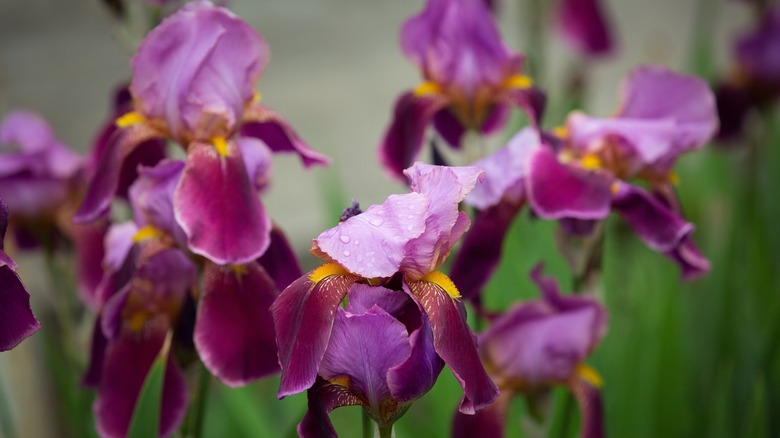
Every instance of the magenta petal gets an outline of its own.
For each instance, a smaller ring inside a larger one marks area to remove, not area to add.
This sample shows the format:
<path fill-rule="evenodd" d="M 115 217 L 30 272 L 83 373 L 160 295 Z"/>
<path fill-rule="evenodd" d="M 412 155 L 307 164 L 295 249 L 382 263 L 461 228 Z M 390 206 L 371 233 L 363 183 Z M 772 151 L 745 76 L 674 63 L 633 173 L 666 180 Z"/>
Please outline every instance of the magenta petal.
<path fill-rule="evenodd" d="M 512 396 L 512 392 L 507 390 L 503 390 L 498 398 L 488 406 L 472 415 L 468 415 L 457 411 L 454 414 L 452 424 L 452 438 L 470 438 L 480 436 L 494 438 L 504 438 L 504 427 Z"/>
<path fill-rule="evenodd" d="M 435 114 L 449 103 L 447 98 L 442 95 L 436 94 L 417 96 L 411 92 L 406 92 L 399 97 L 395 104 L 393 119 L 385 134 L 379 147 L 379 160 L 394 178 L 403 179 L 403 170 L 410 166 L 422 149 L 425 131 Z"/>
<path fill-rule="evenodd" d="M 614 196 L 612 206 L 624 219 L 649 247 L 659 252 L 668 252 L 679 246 L 683 238 L 691 234 L 694 228 L 693 224 L 687 222 L 668 207 L 643 190 L 628 184 L 620 183 Z"/>
<path fill-rule="evenodd" d="M 445 108 L 436 113 L 433 118 L 433 124 L 435 129 L 450 146 L 456 149 L 460 149 L 462 137 L 465 132 L 465 127 L 449 109 Z"/>
<path fill-rule="evenodd" d="M 528 197 L 535 212 L 546 219 L 557 219 L 567 217 L 583 219 L 600 219 L 609 215 L 611 196 L 611 179 L 596 173 L 568 166 L 559 162 L 554 153 L 549 147 L 542 147 L 537 149 L 531 154 L 528 164 Z"/>
<path fill-rule="evenodd" d="M 106 353 L 102 377 L 93 409 L 99 434 L 105 437 L 122 437 L 126 436 L 136 402 L 145 379 L 163 345 L 166 334 L 164 327 L 156 327 L 139 333 L 126 333 L 108 346 Z M 176 429 L 185 416 L 187 402 L 187 391 L 184 379 L 177 365 L 169 358 L 167 363 L 162 394 L 160 421 L 160 436 L 168 436 Z"/>
<path fill-rule="evenodd" d="M 510 117 L 510 106 L 502 103 L 498 103 L 493 106 L 488 115 L 483 122 L 480 129 L 483 134 L 487 135 L 496 133 L 504 128 Z"/>
<path fill-rule="evenodd" d="M 247 137 L 238 137 L 233 139 L 241 151 L 242 157 L 246 166 L 247 173 L 254 186 L 256 191 L 261 192 L 268 184 L 270 178 L 272 161 L 272 152 L 264 142 L 255 138 Z"/>
<path fill-rule="evenodd" d="M 598 0 L 560 0 L 557 7 L 556 20 L 560 32 L 575 49 L 587 55 L 601 55 L 609 53 L 612 49 L 613 43 L 607 21 L 602 11 Z"/>
<path fill-rule="evenodd" d="M 194 252 L 204 256 L 218 264 L 242 264 L 258 258 L 268 248 L 271 223 L 248 177 L 242 157 L 235 144 L 228 142 L 228 153 L 223 157 L 213 146 L 203 143 L 194 143 L 189 146 L 186 165 L 174 197 L 175 216 L 188 238 L 188 246 Z"/>
<path fill-rule="evenodd" d="M 321 233 L 313 242 L 312 253 L 319 258 L 335 261 L 351 272 L 367 278 L 388 277 L 397 273 L 406 254 L 406 247 L 409 241 L 421 235 L 426 229 L 426 221 L 430 204 L 429 198 L 419 193 L 410 193 L 401 195 L 390 195 L 382 205 L 373 205 L 364 212 L 352 217 L 335 227 Z M 452 206 L 453 210 L 457 213 L 456 206 Z"/>
<path fill-rule="evenodd" d="M 404 361 L 388 370 L 387 375 L 387 382 L 393 398 L 400 404 L 407 403 L 421 397 L 432 388 L 445 364 L 435 351 L 431 328 L 427 317 L 423 316 L 421 325 L 409 335 L 409 341 L 411 345 L 411 351 L 409 355 Z M 399 292 L 395 292 L 395 295 L 404 295 Z"/>
<path fill-rule="evenodd" d="M 261 105 L 252 105 L 248 110 L 245 116 L 245 122 L 241 129 L 241 136 L 260 138 L 273 152 L 297 153 L 305 166 L 310 167 L 314 165 L 327 165 L 331 162 L 328 157 L 316 151 L 310 147 L 302 140 L 285 119 L 275 112 Z"/>
<path fill-rule="evenodd" d="M 460 404 L 459 410 L 464 413 L 471 414 L 494 401 L 499 396 L 499 390 L 487 374 L 479 358 L 474 334 L 466 323 L 465 309 L 461 301 L 450 297 L 439 285 L 425 281 L 415 281 L 404 285 L 404 289 L 417 301 L 427 315 L 431 323 L 435 350 L 450 368 L 464 390 L 464 397 Z"/>
<path fill-rule="evenodd" d="M 682 280 L 687 281 L 693 280 L 698 278 L 709 272 L 711 268 L 710 263 L 701 253 L 690 237 L 691 236 L 687 236 L 682 239 L 677 247 L 665 253 L 666 256 L 674 260 L 680 267 Z"/>
<path fill-rule="evenodd" d="M 464 298 L 469 300 L 476 299 L 490 279 L 500 260 L 504 237 L 523 204 L 508 201 L 504 201 L 483 211 L 477 212 L 472 228 L 466 236 L 451 268 L 451 278 Z"/>
<path fill-rule="evenodd" d="M 101 304 L 97 293 L 98 288 L 103 278 L 104 272 L 102 263 L 105 255 L 104 246 L 104 239 L 108 230 L 108 221 L 100 221 L 90 224 L 72 224 L 70 234 L 76 254 L 78 279 L 78 293 L 82 301 L 93 310 L 98 310 Z"/>
<path fill-rule="evenodd" d="M 17 274 L 6 263 L 0 263 L 0 351 L 6 351 L 15 347 L 22 341 L 33 334 L 40 328 L 40 324 L 33 314 L 30 305 L 30 297 Z M 0 250 L 0 261 L 6 254 Z"/>
<path fill-rule="evenodd" d="M 125 160 L 139 145 L 160 136 L 155 130 L 145 124 L 137 124 L 117 132 L 106 148 L 105 152 L 100 158 L 96 171 L 91 180 L 84 199 L 79 209 L 74 216 L 74 222 L 89 222 L 95 220 L 109 212 L 112 199 L 118 187 L 122 167 Z"/>
<path fill-rule="evenodd" d="M 134 222 L 127 222 L 114 224 L 109 227 L 104 239 L 104 247 L 106 250 L 103 261 L 104 268 L 111 273 L 119 270 L 125 262 L 134 244 L 133 238 L 138 231 L 138 228 Z"/>
<path fill-rule="evenodd" d="M 569 386 L 577 401 L 580 409 L 581 419 L 580 438 L 603 438 L 605 434 L 604 427 L 604 410 L 601 392 L 598 388 L 593 387 L 590 383 L 580 378 L 574 378 Z"/>
<path fill-rule="evenodd" d="M 258 260 L 260 264 L 273 279 L 279 291 L 283 290 L 296 279 L 300 277 L 303 273 L 297 258 L 295 252 L 284 233 L 279 227 L 273 226 L 270 235 L 270 244 L 268 248 Z"/>
<path fill-rule="evenodd" d="M 329 418 L 329 413 L 336 408 L 346 406 L 350 406 L 363 405 L 364 403 L 361 399 L 351 393 L 345 387 L 335 384 L 331 384 L 319 377 L 315 384 L 307 391 L 308 403 L 308 409 L 304 417 L 297 427 L 298 437 L 305 438 L 337 438 L 338 436 Z"/>
<path fill-rule="evenodd" d="M 295 281 L 283 291 L 271 306 L 278 348 L 278 357 L 282 372 L 278 398 L 301 392 L 313 385 L 323 356 L 327 347 L 337 310 L 349 288 L 358 278 L 350 275 L 334 275 L 326 277 L 315 284 L 309 279 L 310 273 Z"/>
<path fill-rule="evenodd" d="M 88 387 L 97 388 L 101 381 L 103 365 L 105 354 L 108 344 L 108 340 L 104 334 L 101 325 L 101 316 L 99 313 L 93 327 L 89 359 L 86 370 L 82 379 L 82 384 Z"/>
<path fill-rule="evenodd" d="M 175 239 L 177 243 L 184 246 L 186 239 L 184 232 L 175 220 L 173 204 L 174 194 L 180 180 L 185 164 L 182 160 L 163 160 L 155 166 L 150 168 L 142 167 L 138 169 L 138 178 L 129 189 L 129 197 L 133 211 L 134 220 L 140 226 L 150 225 Z"/>
<path fill-rule="evenodd" d="M 212 263 L 205 263 L 203 293 L 198 304 L 198 310 L 194 333 L 195 346 L 206 367 L 222 382 L 229 386 L 243 386 L 251 381 L 278 371 L 277 352 L 273 323 L 269 309 L 278 292 L 272 280 L 257 263 L 243 265 L 241 270 L 220 267 Z"/>
<path fill-rule="evenodd" d="M 501 95 L 500 100 L 505 103 L 519 108 L 525 113 L 532 125 L 537 126 L 541 125 L 542 120 L 546 106 L 547 99 L 545 94 L 539 89 L 535 87 L 520 89 L 511 89 L 505 92 Z"/>

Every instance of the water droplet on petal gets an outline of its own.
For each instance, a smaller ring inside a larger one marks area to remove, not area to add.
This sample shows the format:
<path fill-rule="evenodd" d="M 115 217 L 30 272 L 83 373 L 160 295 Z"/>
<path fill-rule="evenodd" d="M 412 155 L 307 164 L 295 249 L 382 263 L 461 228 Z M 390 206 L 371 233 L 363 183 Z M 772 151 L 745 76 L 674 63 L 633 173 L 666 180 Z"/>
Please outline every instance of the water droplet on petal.
<path fill-rule="evenodd" d="M 351 255 L 350 251 L 346 250 L 345 251 L 344 249 L 343 254 L 345 257 L 349 257 Z"/>
<path fill-rule="evenodd" d="M 410 225 L 407 226 L 407 230 L 409 231 L 413 231 L 414 227 L 414 226 L 410 224 Z"/>
<path fill-rule="evenodd" d="M 345 235 L 341 235 L 340 237 L 340 241 L 343 243 L 349 243 L 350 241 L 350 240 L 349 236 Z"/>
<path fill-rule="evenodd" d="M 361 243 L 360 242 L 359 240 L 355 240 L 354 243 L 355 246 L 357 246 Z"/>
<path fill-rule="evenodd" d="M 383 219 L 379 218 L 374 218 L 369 221 L 370 224 L 377 227 L 382 225 L 384 221 Z"/>

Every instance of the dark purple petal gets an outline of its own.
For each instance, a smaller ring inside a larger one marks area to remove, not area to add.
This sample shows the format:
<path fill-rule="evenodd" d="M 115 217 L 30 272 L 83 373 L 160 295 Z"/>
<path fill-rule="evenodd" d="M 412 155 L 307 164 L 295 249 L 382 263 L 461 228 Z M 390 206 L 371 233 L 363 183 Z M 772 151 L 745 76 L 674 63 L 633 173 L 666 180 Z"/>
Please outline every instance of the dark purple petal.
<path fill-rule="evenodd" d="M 486 135 L 495 133 L 504 128 L 510 116 L 510 106 L 505 104 L 498 103 L 494 105 L 483 122 L 480 129 L 482 133 Z"/>
<path fill-rule="evenodd" d="M 4 250 L 4 240 L 7 229 L 8 223 L 8 208 L 4 200 L 0 196 L 0 251 Z M 11 263 L 5 262 L 6 265 Z M 0 259 L 0 263 L 2 263 L 2 259 Z M 4 253 L 1 253 L 6 257 Z"/>
<path fill-rule="evenodd" d="M 404 325 L 378 306 L 374 306 L 362 314 L 352 314 L 338 308 L 326 351 L 320 364 L 319 375 L 328 380 L 333 380 L 347 378 L 347 386 L 351 392 L 362 395 L 374 412 L 385 414 L 381 408 L 392 398 L 388 384 L 388 370 L 404 361 L 410 356 L 411 350 L 408 333 Z M 401 293 L 385 289 L 385 293 Z"/>
<path fill-rule="evenodd" d="M 395 104 L 393 118 L 379 146 L 379 159 L 389 173 L 397 179 L 403 179 L 403 170 L 411 165 L 422 149 L 425 131 L 435 114 L 448 105 L 449 101 L 445 96 L 438 94 L 432 94 L 417 96 L 412 92 L 406 92 L 399 97 Z"/>
<path fill-rule="evenodd" d="M 535 212 L 546 219 L 557 219 L 568 217 L 583 219 L 600 219 L 609 215 L 611 196 L 611 179 L 606 176 L 560 163 L 552 150 L 548 147 L 542 147 L 535 150 L 531 155 L 528 162 L 527 190 L 529 199 Z"/>
<path fill-rule="evenodd" d="M 234 268 L 221 267 L 207 261 L 204 271 L 203 293 L 198 304 L 198 310 L 194 334 L 195 346 L 205 366 L 227 386 L 243 386 L 251 381 L 278 371 L 277 352 L 273 322 L 269 309 L 278 292 L 271 278 L 256 262 Z"/>
<path fill-rule="evenodd" d="M 89 359 L 86 370 L 82 378 L 82 385 L 93 388 L 97 388 L 101 381 L 103 365 L 105 357 L 105 352 L 108 345 L 108 340 L 104 334 L 101 324 L 102 317 L 98 314 L 93 327 Z"/>
<path fill-rule="evenodd" d="M 429 391 L 436 381 L 444 365 L 443 361 L 436 352 L 433 341 L 433 334 L 427 317 L 422 316 L 422 324 L 410 334 L 409 339 L 411 346 L 411 353 L 403 362 L 389 369 L 387 375 L 387 382 L 393 398 L 400 404 L 404 404 L 419 398 Z M 394 292 L 395 295 L 406 295 L 399 292 Z"/>
<path fill-rule="evenodd" d="M 252 105 L 247 111 L 244 124 L 241 129 L 241 135 L 261 139 L 273 152 L 297 153 L 305 166 L 310 167 L 314 165 L 327 165 L 331 162 L 328 157 L 316 151 L 310 147 L 302 140 L 285 119 L 275 112 L 261 105 Z"/>
<path fill-rule="evenodd" d="M 215 6 L 208 2 L 193 2 L 186 5 L 165 20 L 144 38 L 132 61 L 133 76 L 131 89 L 140 112 L 148 119 L 162 120 L 175 138 L 204 140 L 218 136 L 229 137 L 241 123 L 244 106 L 254 98 L 254 88 L 269 57 L 267 44 L 257 31 L 226 9 Z"/>
<path fill-rule="evenodd" d="M 452 438 L 470 438 L 479 436 L 493 438 L 504 438 L 504 427 L 512 396 L 512 392 L 508 390 L 502 390 L 500 396 L 492 403 L 483 409 L 472 415 L 468 415 L 457 411 L 454 414 L 452 424 Z"/>
<path fill-rule="evenodd" d="M 365 405 L 363 401 L 351 393 L 345 387 L 335 384 L 331 384 L 320 378 L 318 378 L 315 384 L 307 391 L 308 403 L 308 409 L 304 417 L 297 427 L 298 435 L 302 438 L 337 438 L 338 436 L 329 418 L 329 414 L 333 409 L 344 406 L 348 406 Z"/>
<path fill-rule="evenodd" d="M 433 124 L 435 129 L 450 146 L 456 149 L 460 149 L 462 137 L 465 132 L 465 128 L 455 115 L 449 109 L 445 108 L 436 113 L 433 118 Z"/>
<path fill-rule="evenodd" d="M 191 250 L 219 264 L 239 264 L 248 262 L 261 256 L 270 243 L 269 235 L 271 226 L 270 219 L 266 214 L 248 177 L 242 157 L 235 144 L 229 142 L 224 156 L 213 146 L 203 143 L 190 144 L 185 168 L 174 196 L 174 208 L 177 221 L 188 237 L 188 245 Z"/>
<path fill-rule="evenodd" d="M 10 265 L 2 261 L 8 257 L 0 249 L 0 351 L 6 351 L 13 348 L 40 328 L 40 324 L 33 314 L 30 305 L 30 297 L 17 274 L 12 270 Z"/>
<path fill-rule="evenodd" d="M 284 233 L 279 227 L 274 225 L 271 230 L 270 237 L 270 244 L 268 248 L 258 260 L 260 264 L 271 277 L 274 281 L 278 291 L 283 290 L 296 279 L 300 277 L 303 273 L 297 258 L 295 252 Z"/>
<path fill-rule="evenodd" d="M 490 279 L 500 260 L 504 238 L 508 230 L 522 206 L 522 202 L 503 201 L 496 205 L 477 213 L 471 229 L 467 234 L 451 268 L 451 278 L 464 298 L 468 300 L 476 299 Z"/>
<path fill-rule="evenodd" d="M 109 225 L 107 221 L 100 221 L 90 224 L 73 224 L 69 233 L 76 253 L 78 280 L 79 286 L 78 290 L 80 299 L 93 310 L 97 310 L 102 304 L 97 295 L 98 287 L 102 280 L 104 273 L 102 263 L 105 255 L 104 246 L 104 239 L 107 233 Z"/>
<path fill-rule="evenodd" d="M 382 205 L 373 205 L 364 212 L 350 218 L 337 226 L 323 232 L 313 241 L 312 254 L 324 260 L 333 260 L 351 272 L 368 278 L 393 276 L 400 269 L 401 263 L 406 255 L 406 247 L 409 241 L 421 235 L 426 229 L 426 219 L 429 213 L 430 200 L 424 194 L 410 193 L 401 195 L 390 195 Z"/>
<path fill-rule="evenodd" d="M 603 419 L 604 415 L 604 411 L 601 391 L 586 380 L 582 378 L 575 378 L 569 383 L 569 387 L 577 400 L 580 409 L 581 419 L 580 438 L 603 438 L 605 434 Z"/>
<path fill-rule="evenodd" d="M 752 97 L 750 92 L 747 88 L 740 86 L 736 86 L 726 83 L 718 85 L 715 92 L 718 114 L 718 118 L 720 123 L 717 135 L 717 139 L 723 141 L 742 139 L 745 121 L 753 105 Z"/>
<path fill-rule="evenodd" d="M 123 311 L 130 295 L 131 286 L 128 284 L 108 299 L 105 304 L 99 317 L 100 321 L 101 330 L 106 338 L 112 341 L 116 339 L 121 335 L 123 322 Z"/>
<path fill-rule="evenodd" d="M 151 366 L 160 353 L 164 343 L 167 331 L 164 325 L 157 325 L 139 333 L 125 333 L 107 347 L 102 377 L 93 407 L 98 433 L 105 437 L 122 437 L 126 436 L 137 398 Z M 187 402 L 187 393 L 186 384 L 180 370 L 173 360 L 168 357 L 162 393 L 160 420 L 160 436 L 168 436 L 176 429 L 185 416 Z"/>
<path fill-rule="evenodd" d="M 761 18 L 761 23 L 753 30 L 740 38 L 735 46 L 736 56 L 741 68 L 745 71 L 750 78 L 758 81 L 767 86 L 775 88 L 780 88 L 780 51 L 778 41 L 780 41 L 780 9 L 775 5 L 767 10 Z"/>
<path fill-rule="evenodd" d="M 586 55 L 601 55 L 609 53 L 613 46 L 613 40 L 605 17 L 598 0 L 559 0 L 556 15 L 556 22 L 559 31 L 573 48 Z"/>
<path fill-rule="evenodd" d="M 350 287 L 358 278 L 347 274 L 333 265 L 324 265 L 300 278 L 287 287 L 274 302 L 271 307 L 279 352 L 278 357 L 282 372 L 278 397 L 282 397 L 300 392 L 312 386 L 329 341 L 333 324 L 339 305 Z M 312 280 L 312 276 L 318 276 L 331 267 L 335 271 L 330 275 Z"/>
<path fill-rule="evenodd" d="M 531 87 L 527 88 L 514 88 L 504 91 L 499 98 L 504 103 L 520 108 L 526 115 L 532 125 L 537 126 L 541 125 L 542 120 L 546 106 L 546 96 L 538 87 Z"/>
<path fill-rule="evenodd" d="M 101 156 L 95 172 L 90 182 L 84 199 L 73 220 L 77 222 L 91 222 L 108 213 L 110 209 L 112 199 L 118 188 L 123 164 L 127 158 L 136 148 L 149 141 L 160 136 L 158 132 L 149 125 L 141 123 L 129 127 L 116 132 L 115 136 L 106 147 L 105 153 Z"/>
<path fill-rule="evenodd" d="M 710 271 L 710 263 L 701 253 L 690 237 L 686 235 L 677 246 L 670 251 L 666 252 L 665 255 L 675 261 L 681 267 L 681 280 L 688 281 L 696 279 L 704 275 Z"/>
<path fill-rule="evenodd" d="M 475 338 L 465 319 L 465 309 L 461 300 L 452 298 L 440 285 L 425 281 L 413 281 L 403 287 L 417 301 L 431 322 L 435 350 L 449 367 L 464 390 L 464 397 L 460 404 L 459 410 L 464 413 L 471 414 L 494 401 L 500 392 L 485 371 L 478 355 Z"/>
<path fill-rule="evenodd" d="M 628 184 L 620 183 L 613 199 L 612 206 L 626 221 L 637 234 L 650 248 L 663 253 L 668 252 L 679 246 L 683 238 L 691 234 L 694 228 L 693 224 L 686 221 L 667 206 L 643 190 Z"/>

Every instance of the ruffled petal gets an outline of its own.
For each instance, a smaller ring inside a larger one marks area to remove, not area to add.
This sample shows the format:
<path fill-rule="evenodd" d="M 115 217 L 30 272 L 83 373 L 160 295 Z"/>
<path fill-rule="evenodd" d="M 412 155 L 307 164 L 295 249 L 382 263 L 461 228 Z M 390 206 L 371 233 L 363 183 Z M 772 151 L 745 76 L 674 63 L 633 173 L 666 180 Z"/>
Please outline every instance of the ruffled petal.
<path fill-rule="evenodd" d="M 204 271 L 203 293 L 199 301 L 194 333 L 195 346 L 205 366 L 227 386 L 243 386 L 251 381 L 278 371 L 277 352 L 273 323 L 269 309 L 278 292 L 272 280 L 257 263 L 242 265 L 236 269 L 222 267 L 207 262 Z"/>
<path fill-rule="evenodd" d="M 568 166 L 559 162 L 553 151 L 548 147 L 540 147 L 531 154 L 528 163 L 527 193 L 532 206 L 535 212 L 546 219 L 557 219 L 568 217 L 583 219 L 600 219 L 609 215 L 611 196 L 611 179 L 600 174 Z"/>
<path fill-rule="evenodd" d="M 339 306 L 350 286 L 358 280 L 356 276 L 340 274 L 329 275 L 316 282 L 311 279 L 312 275 L 327 267 L 326 265 L 301 277 L 285 289 L 274 302 L 271 308 L 279 351 L 278 357 L 282 372 L 278 397 L 282 397 L 300 392 L 312 386 L 316 378 L 320 363 L 328 345 L 334 320 Z"/>
<path fill-rule="evenodd" d="M 399 97 L 394 106 L 393 118 L 379 146 L 379 160 L 391 175 L 399 180 L 403 180 L 403 170 L 411 165 L 422 149 L 425 131 L 435 114 L 448 105 L 448 98 L 440 94 L 432 94 L 417 96 L 412 92 L 406 92 Z"/>
<path fill-rule="evenodd" d="M 0 351 L 6 351 L 13 348 L 40 328 L 40 324 L 33 314 L 30 305 L 30 297 L 17 274 L 11 269 L 10 265 L 0 262 Z M 5 256 L 1 249 L 0 256 Z"/>
<path fill-rule="evenodd" d="M 329 383 L 319 377 L 315 384 L 307 391 L 308 403 L 308 409 L 304 417 L 297 427 L 298 435 L 302 438 L 337 438 L 338 436 L 329 418 L 329 413 L 334 409 L 345 406 L 351 406 L 362 405 L 365 403 L 342 386 Z"/>
<path fill-rule="evenodd" d="M 228 148 L 224 156 L 213 146 L 203 143 L 194 143 L 189 146 L 186 165 L 174 197 L 175 218 L 188 237 L 188 246 L 194 252 L 204 256 L 218 264 L 239 264 L 248 262 L 261 256 L 270 243 L 269 235 L 271 226 L 270 219 L 266 214 L 248 177 L 241 154 L 234 143 L 228 142 Z"/>
<path fill-rule="evenodd" d="M 245 122 L 240 132 L 243 136 L 259 138 L 274 152 L 288 153 L 290 152 L 298 154 L 305 167 L 316 165 L 327 165 L 331 162 L 327 156 L 316 151 L 303 141 L 284 118 L 275 112 L 261 105 L 252 105 L 245 115 Z"/>
<path fill-rule="evenodd" d="M 459 410 L 464 413 L 471 414 L 494 401 L 499 396 L 499 390 L 487 374 L 481 363 L 477 350 L 475 336 L 466 323 L 465 309 L 461 301 L 453 298 L 439 285 L 425 281 L 414 281 L 404 285 L 404 289 L 416 300 L 431 322 L 435 350 L 449 367 L 464 390 L 464 396 L 460 404 Z"/>

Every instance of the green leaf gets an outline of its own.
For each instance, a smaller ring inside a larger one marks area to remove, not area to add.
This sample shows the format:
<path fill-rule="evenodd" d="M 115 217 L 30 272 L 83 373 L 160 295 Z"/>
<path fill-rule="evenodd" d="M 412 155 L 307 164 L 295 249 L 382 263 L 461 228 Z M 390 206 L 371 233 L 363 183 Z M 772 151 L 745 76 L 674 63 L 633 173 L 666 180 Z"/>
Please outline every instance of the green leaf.
<path fill-rule="evenodd" d="M 159 436 L 159 428 L 161 404 L 165 370 L 171 339 L 171 334 L 169 333 L 145 380 L 134 409 L 133 416 L 128 431 L 128 438 L 146 438 Z"/>

